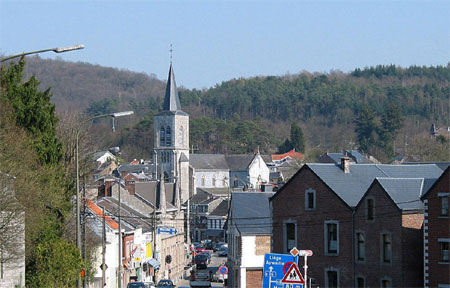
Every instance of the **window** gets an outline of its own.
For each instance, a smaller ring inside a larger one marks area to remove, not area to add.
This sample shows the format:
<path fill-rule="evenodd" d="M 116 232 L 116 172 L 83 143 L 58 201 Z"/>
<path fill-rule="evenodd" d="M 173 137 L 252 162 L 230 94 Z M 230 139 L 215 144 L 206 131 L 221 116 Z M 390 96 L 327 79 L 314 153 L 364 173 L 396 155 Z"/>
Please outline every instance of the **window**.
<path fill-rule="evenodd" d="M 166 139 L 165 136 L 165 129 L 166 128 L 162 127 L 160 129 L 160 146 L 165 146 Z"/>
<path fill-rule="evenodd" d="M 375 199 L 369 198 L 367 199 L 366 200 L 366 220 L 374 220 L 375 213 L 374 200 Z"/>
<path fill-rule="evenodd" d="M 315 197 L 316 191 L 311 189 L 309 189 L 305 191 L 305 210 L 312 210 L 316 208 L 316 199 Z"/>
<path fill-rule="evenodd" d="M 234 177 L 234 181 L 233 185 L 234 187 L 238 187 L 239 185 L 239 183 L 237 175 L 235 173 Z"/>
<path fill-rule="evenodd" d="M 444 196 L 440 197 L 441 207 L 441 216 L 449 216 L 449 199 L 448 195 L 446 196 Z"/>
<path fill-rule="evenodd" d="M 384 278 L 382 279 L 381 280 L 381 287 L 384 288 L 388 288 L 392 287 L 392 281 L 389 279 Z"/>
<path fill-rule="evenodd" d="M 356 256 L 358 261 L 364 261 L 365 259 L 365 237 L 364 233 L 360 232 L 356 233 L 356 239 L 357 243 L 356 247 L 357 251 L 356 252 Z"/>
<path fill-rule="evenodd" d="M 448 239 L 438 238 L 438 240 L 440 248 L 440 256 L 439 263 L 449 263 L 449 247 L 450 239 Z"/>
<path fill-rule="evenodd" d="M 392 259 L 392 250 L 391 235 L 389 234 L 382 234 L 381 237 L 381 241 L 382 241 L 381 245 L 382 261 L 384 263 L 391 263 Z"/>
<path fill-rule="evenodd" d="M 212 186 L 215 187 L 216 187 L 216 177 L 214 174 L 212 181 Z"/>
<path fill-rule="evenodd" d="M 288 221 L 284 223 L 284 240 L 285 238 L 284 245 L 284 252 L 289 253 L 292 248 L 297 246 L 297 230 L 296 232 L 297 227 L 296 222 L 292 221 L 293 220 L 288 220 Z"/>
<path fill-rule="evenodd" d="M 201 186 L 204 187 L 205 187 L 205 176 L 203 175 L 201 179 Z"/>
<path fill-rule="evenodd" d="M 336 221 L 326 221 L 325 224 L 325 229 L 324 233 L 325 237 L 325 254 L 333 254 L 337 255 L 339 252 L 339 247 L 338 226 L 338 222 Z"/>
<path fill-rule="evenodd" d="M 165 135 L 165 141 L 166 145 L 164 146 L 170 146 L 172 145 L 171 128 L 169 126 L 166 128 Z"/>
<path fill-rule="evenodd" d="M 358 276 L 356 279 L 356 285 L 354 285 L 358 288 L 364 288 L 365 286 L 365 278 L 361 276 Z"/>
<path fill-rule="evenodd" d="M 326 269 L 325 272 L 325 287 L 329 287 L 330 288 L 335 287 L 339 287 L 339 271 L 331 268 L 332 269 Z"/>

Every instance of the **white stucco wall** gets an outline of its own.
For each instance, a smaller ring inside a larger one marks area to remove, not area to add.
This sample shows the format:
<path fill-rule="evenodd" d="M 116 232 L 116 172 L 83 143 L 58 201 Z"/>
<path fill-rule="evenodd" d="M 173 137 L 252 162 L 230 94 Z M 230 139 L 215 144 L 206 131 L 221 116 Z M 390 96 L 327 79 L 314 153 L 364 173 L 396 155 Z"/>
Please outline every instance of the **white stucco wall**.
<path fill-rule="evenodd" d="M 228 182 L 229 171 L 227 170 L 195 170 L 194 176 L 195 178 L 195 187 L 198 188 L 227 188 Z M 214 176 L 216 180 L 216 185 L 213 185 L 213 180 Z M 205 184 L 204 186 L 201 179 L 205 179 Z M 226 181 L 223 180 L 226 179 Z"/>
<path fill-rule="evenodd" d="M 249 167 L 249 172 L 250 182 L 252 186 L 253 187 L 258 189 L 259 188 L 258 180 L 259 179 L 263 182 L 264 182 L 268 183 L 269 181 L 270 169 L 269 169 L 260 155 L 256 155 Z"/>

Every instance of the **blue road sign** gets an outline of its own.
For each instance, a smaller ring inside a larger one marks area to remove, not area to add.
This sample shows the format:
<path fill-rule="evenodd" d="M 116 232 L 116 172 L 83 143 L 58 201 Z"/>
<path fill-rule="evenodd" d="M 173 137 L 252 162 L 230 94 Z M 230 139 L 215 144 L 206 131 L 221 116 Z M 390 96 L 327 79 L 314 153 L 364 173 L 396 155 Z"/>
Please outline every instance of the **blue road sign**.
<path fill-rule="evenodd" d="M 264 258 L 263 283 L 263 288 L 283 288 L 287 285 L 281 282 L 284 277 L 286 272 L 289 270 L 290 266 L 295 260 L 294 256 L 287 254 L 282 254 L 266 253 Z M 297 286 L 293 286 L 293 288 L 297 288 Z"/>
<path fill-rule="evenodd" d="M 176 235 L 178 232 L 178 230 L 176 228 L 168 227 L 161 227 L 157 229 L 157 234 Z"/>
<path fill-rule="evenodd" d="M 219 269 L 219 273 L 224 275 L 225 274 L 229 273 L 228 272 L 228 268 L 225 266 L 220 266 Z"/>

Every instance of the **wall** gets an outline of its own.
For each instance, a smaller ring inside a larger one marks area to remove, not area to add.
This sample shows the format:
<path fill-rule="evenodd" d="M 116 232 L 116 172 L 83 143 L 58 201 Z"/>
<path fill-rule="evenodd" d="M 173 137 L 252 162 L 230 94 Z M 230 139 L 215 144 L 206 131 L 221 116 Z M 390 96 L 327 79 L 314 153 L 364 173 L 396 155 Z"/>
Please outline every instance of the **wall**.
<path fill-rule="evenodd" d="M 284 250 L 283 232 L 283 221 L 293 221 L 297 223 L 297 241 L 295 246 L 299 249 L 304 250 L 312 250 L 315 256 L 308 258 L 308 278 L 315 278 L 317 284 L 321 287 L 325 286 L 324 278 L 325 269 L 339 267 L 340 271 L 340 287 L 347 286 L 345 287 L 353 286 L 352 273 L 352 210 L 313 173 L 307 166 L 304 166 L 272 199 L 271 204 L 273 226 L 272 231 L 272 253 L 286 254 L 290 252 Z M 324 220 L 339 220 L 339 252 L 338 256 L 327 256 L 324 252 Z M 313 210 L 305 210 L 305 190 L 312 189 L 316 191 L 316 208 Z"/>

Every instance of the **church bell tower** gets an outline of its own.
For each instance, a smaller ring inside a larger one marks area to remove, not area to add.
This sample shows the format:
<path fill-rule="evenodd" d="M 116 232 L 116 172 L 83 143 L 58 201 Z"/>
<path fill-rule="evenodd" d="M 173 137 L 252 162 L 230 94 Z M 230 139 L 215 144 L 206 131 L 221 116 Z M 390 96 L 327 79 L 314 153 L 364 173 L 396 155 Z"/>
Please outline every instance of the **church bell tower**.
<path fill-rule="evenodd" d="M 159 178 L 164 177 L 166 183 L 175 183 L 177 188 L 177 192 L 180 196 L 181 204 L 187 200 L 189 193 L 189 115 L 181 110 L 180 101 L 178 95 L 172 63 L 170 65 L 165 95 L 163 110 L 154 117 L 154 155 L 155 173 Z"/>

